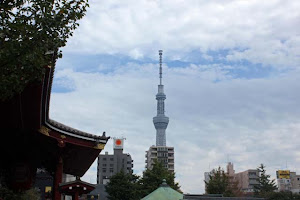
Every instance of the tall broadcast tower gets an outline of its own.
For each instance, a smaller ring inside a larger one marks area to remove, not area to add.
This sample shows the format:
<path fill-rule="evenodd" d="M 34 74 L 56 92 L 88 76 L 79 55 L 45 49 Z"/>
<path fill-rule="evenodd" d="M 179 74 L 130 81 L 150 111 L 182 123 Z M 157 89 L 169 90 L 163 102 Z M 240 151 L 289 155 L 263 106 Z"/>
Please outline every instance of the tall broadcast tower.
<path fill-rule="evenodd" d="M 165 117 L 165 111 L 164 100 L 166 99 L 166 95 L 164 93 L 164 85 L 162 85 L 162 50 L 159 50 L 159 75 L 160 83 L 158 86 L 158 92 L 156 96 L 157 104 L 157 115 L 153 118 L 153 122 L 156 130 L 156 146 L 166 146 L 166 129 L 168 125 L 169 121 L 169 119 L 166 115 Z"/>
<path fill-rule="evenodd" d="M 165 115 L 165 111 L 164 100 L 166 99 L 166 95 L 164 93 L 164 85 L 162 85 L 162 50 L 159 50 L 159 77 L 160 81 L 158 87 L 158 92 L 156 96 L 157 104 L 157 115 L 153 118 L 153 122 L 156 130 L 156 146 L 152 145 L 146 153 L 146 168 L 148 169 L 152 169 L 153 164 L 156 160 L 162 163 L 163 166 L 171 172 L 174 172 L 175 168 L 174 167 L 174 147 L 170 147 L 166 146 L 166 130 L 169 122 L 169 118 Z"/>

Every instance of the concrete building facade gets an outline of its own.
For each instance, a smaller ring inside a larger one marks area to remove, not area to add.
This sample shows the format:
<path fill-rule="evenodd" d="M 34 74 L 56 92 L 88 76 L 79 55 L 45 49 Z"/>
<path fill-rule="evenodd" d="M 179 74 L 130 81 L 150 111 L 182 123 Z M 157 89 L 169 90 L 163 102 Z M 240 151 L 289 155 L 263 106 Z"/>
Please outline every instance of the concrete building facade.
<path fill-rule="evenodd" d="M 291 192 L 295 193 L 300 194 L 300 175 L 297 175 L 296 172 L 291 172 L 291 186 L 292 184 Z"/>
<path fill-rule="evenodd" d="M 236 173 L 235 172 L 233 163 L 229 162 L 227 165 L 227 174 L 232 177 L 234 178 L 232 179 L 238 183 L 238 189 L 239 187 L 241 191 L 246 193 L 250 193 L 254 192 L 254 187 L 259 184 L 257 180 L 257 179 L 259 176 L 259 171 L 256 169 L 249 169 L 245 171 Z"/>
<path fill-rule="evenodd" d="M 115 138 L 113 139 L 114 143 L 114 153 L 109 155 L 106 151 L 104 155 L 99 154 L 98 158 L 97 173 L 97 184 L 105 184 L 109 181 L 110 177 L 114 175 L 122 170 L 126 173 L 132 173 L 133 171 L 133 161 L 130 154 L 126 153 L 123 153 L 123 149 L 124 145 L 123 144 L 125 139 L 124 138 L 118 139 L 120 138 Z"/>
<path fill-rule="evenodd" d="M 241 191 L 245 193 L 250 193 L 254 192 L 254 187 L 259 184 L 257 180 L 257 179 L 259 176 L 259 171 L 256 169 L 249 169 L 245 171 L 236 173 L 235 172 L 233 163 L 229 162 L 226 167 L 227 169 L 226 174 L 231 177 L 231 180 L 238 183 L 237 186 L 240 190 Z M 210 181 L 209 177 L 211 176 L 209 175 L 213 176 L 213 171 L 209 172 L 205 172 L 204 175 L 205 181 L 208 182 Z"/>
<path fill-rule="evenodd" d="M 171 172 L 174 172 L 174 147 L 158 146 L 151 146 L 147 152 L 146 150 L 146 156 L 145 154 L 146 160 L 146 166 L 144 166 L 148 169 L 152 169 L 152 164 L 153 164 L 155 159 L 156 159 L 163 164 L 162 165 L 166 168 Z"/>
<path fill-rule="evenodd" d="M 276 170 L 277 179 L 278 191 L 290 191 L 297 194 L 300 194 L 300 175 L 297 175 L 296 172 L 290 172 L 290 170 L 278 170 L 277 172 Z"/>
<path fill-rule="evenodd" d="M 238 183 L 238 187 L 241 188 L 241 191 L 248 193 L 254 192 L 255 185 L 257 185 L 259 184 L 257 180 L 257 179 L 259 176 L 259 171 L 256 169 L 249 169 L 247 170 L 242 172 L 236 173 L 234 174 L 234 178 Z"/>

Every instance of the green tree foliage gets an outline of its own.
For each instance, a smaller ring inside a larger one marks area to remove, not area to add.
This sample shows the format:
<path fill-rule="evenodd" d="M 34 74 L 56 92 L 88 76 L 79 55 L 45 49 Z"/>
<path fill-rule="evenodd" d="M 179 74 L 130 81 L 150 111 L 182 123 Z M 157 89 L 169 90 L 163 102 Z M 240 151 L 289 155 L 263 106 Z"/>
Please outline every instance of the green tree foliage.
<path fill-rule="evenodd" d="M 228 184 L 226 192 L 225 191 L 224 196 L 229 197 L 240 197 L 244 196 L 244 194 L 241 190 L 241 187 L 239 185 L 238 179 L 237 181 L 233 176 L 228 176 L 230 175 L 226 174 L 228 177 Z"/>
<path fill-rule="evenodd" d="M 39 200 L 40 198 L 40 194 L 37 190 L 33 188 L 28 190 L 24 192 L 16 192 L 6 188 L 2 187 L 0 189 L 0 199 L 7 200 Z"/>
<path fill-rule="evenodd" d="M 167 170 L 161 163 L 156 160 L 155 159 L 152 169 L 147 169 L 144 171 L 142 181 L 141 179 L 143 191 L 145 196 L 149 194 L 155 190 L 162 184 L 162 180 L 165 179 L 168 185 L 175 190 L 179 191 L 180 193 L 180 187 L 178 183 L 175 183 L 175 173 L 172 173 Z"/>
<path fill-rule="evenodd" d="M 30 82 L 40 81 L 43 77 L 45 66 L 54 65 L 56 59 L 62 55 L 59 48 L 65 46 L 68 38 L 72 36 L 72 32 L 78 27 L 78 20 L 84 16 L 88 5 L 88 0 L 1 0 L 0 3 L 0 100 L 5 100 L 22 91 L 26 86 Z"/>
<path fill-rule="evenodd" d="M 262 163 L 257 169 L 259 172 L 259 176 L 257 180 L 258 181 L 258 185 L 256 185 L 254 189 L 255 193 L 255 196 L 262 197 L 266 197 L 270 194 L 277 190 L 277 187 L 275 183 L 275 180 L 270 180 L 270 175 L 266 174 L 266 170 L 264 165 Z"/>
<path fill-rule="evenodd" d="M 208 182 L 204 181 L 206 186 L 206 193 L 211 194 L 221 194 L 226 197 L 236 197 L 243 196 L 243 194 L 238 186 L 238 181 L 233 178 L 235 177 L 230 176 L 226 173 L 224 171 L 221 167 L 216 168 L 218 169 L 213 169 L 211 174 L 209 176 L 209 180 Z"/>
<path fill-rule="evenodd" d="M 267 197 L 265 197 L 269 200 L 300 200 L 300 195 L 298 194 L 293 194 L 292 192 L 288 191 L 284 191 L 280 192 L 273 192 L 269 193 Z"/>
<path fill-rule="evenodd" d="M 211 194 L 222 194 L 227 196 L 231 196 L 232 195 L 228 194 L 232 192 L 228 191 L 229 183 L 229 179 L 227 175 L 221 167 L 216 168 L 218 169 L 213 169 L 211 174 L 209 176 L 209 181 L 204 181 L 206 186 L 206 193 Z"/>
<path fill-rule="evenodd" d="M 126 174 L 122 171 L 111 177 L 109 182 L 105 187 L 107 192 L 109 196 L 108 198 L 111 200 L 136 200 L 140 199 L 141 195 L 140 185 L 139 181 L 139 177 L 133 174 Z"/>
<path fill-rule="evenodd" d="M 148 169 L 144 171 L 142 179 L 136 175 L 132 174 L 126 174 L 122 171 L 116 174 L 110 178 L 110 182 L 106 186 L 106 191 L 109 195 L 109 200 L 132 200 L 141 199 L 155 190 L 162 184 L 163 179 L 166 179 L 167 184 L 174 189 L 181 192 L 178 183 L 175 183 L 175 174 L 170 172 L 165 168 L 163 166 L 160 162 L 155 161 L 152 170 Z"/>

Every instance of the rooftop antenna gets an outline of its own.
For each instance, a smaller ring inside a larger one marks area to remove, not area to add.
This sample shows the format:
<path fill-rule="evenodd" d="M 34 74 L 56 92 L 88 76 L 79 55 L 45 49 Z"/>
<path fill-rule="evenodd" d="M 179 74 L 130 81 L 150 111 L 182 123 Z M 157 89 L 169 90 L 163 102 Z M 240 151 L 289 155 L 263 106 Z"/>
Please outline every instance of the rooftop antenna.
<path fill-rule="evenodd" d="M 160 66 L 159 71 L 160 85 L 162 85 L 162 56 L 163 50 L 159 50 L 159 58 Z"/>

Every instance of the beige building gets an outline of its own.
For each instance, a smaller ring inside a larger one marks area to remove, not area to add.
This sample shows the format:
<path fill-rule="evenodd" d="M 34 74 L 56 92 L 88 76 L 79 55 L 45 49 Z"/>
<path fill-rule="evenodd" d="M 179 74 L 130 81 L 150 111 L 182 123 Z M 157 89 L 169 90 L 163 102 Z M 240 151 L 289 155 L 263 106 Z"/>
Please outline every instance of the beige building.
<path fill-rule="evenodd" d="M 254 186 L 258 184 L 257 177 L 258 179 L 259 173 L 257 169 L 249 169 L 245 171 L 237 173 L 235 173 L 233 163 L 229 162 L 226 167 L 227 168 L 227 172 L 226 172 L 229 176 L 233 178 L 232 180 L 238 182 L 237 188 L 238 186 L 242 192 L 249 193 L 254 192 Z M 205 181 L 208 182 L 209 182 L 209 174 L 210 176 L 212 172 L 206 172 L 204 173 Z"/>
<path fill-rule="evenodd" d="M 257 169 L 250 169 L 243 172 L 241 172 L 234 174 L 234 179 L 238 181 L 238 187 L 242 189 L 240 190 L 247 193 L 254 192 L 255 186 L 259 184 L 257 180 L 259 173 Z"/>
<path fill-rule="evenodd" d="M 170 172 L 174 172 L 174 147 L 158 146 L 151 146 L 147 152 L 146 150 L 146 156 L 145 154 L 146 160 L 146 164 L 145 168 L 147 169 L 151 169 L 155 159 L 162 163 L 164 167 L 168 169 Z"/>
<path fill-rule="evenodd" d="M 278 170 L 277 172 L 276 170 L 277 178 L 278 191 L 290 191 L 294 193 L 300 194 L 300 175 L 297 175 L 296 172 L 290 172 L 290 170 Z"/>
<path fill-rule="evenodd" d="M 245 171 L 236 173 L 235 172 L 233 165 L 233 163 L 229 162 L 227 165 L 227 171 L 228 175 L 234 177 L 234 180 L 238 182 L 238 188 L 242 189 L 240 190 L 247 193 L 255 192 L 254 191 L 254 187 L 259 184 L 257 180 L 257 179 L 259 176 L 259 171 L 256 169 L 249 169 Z"/>
<path fill-rule="evenodd" d="M 227 167 L 227 174 L 230 176 L 234 176 L 235 172 L 233 164 L 234 163 L 228 162 Z"/>
<path fill-rule="evenodd" d="M 300 175 L 297 175 L 296 172 L 291 172 L 291 182 L 292 186 L 291 191 L 294 193 L 300 194 Z"/>

